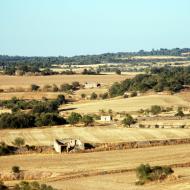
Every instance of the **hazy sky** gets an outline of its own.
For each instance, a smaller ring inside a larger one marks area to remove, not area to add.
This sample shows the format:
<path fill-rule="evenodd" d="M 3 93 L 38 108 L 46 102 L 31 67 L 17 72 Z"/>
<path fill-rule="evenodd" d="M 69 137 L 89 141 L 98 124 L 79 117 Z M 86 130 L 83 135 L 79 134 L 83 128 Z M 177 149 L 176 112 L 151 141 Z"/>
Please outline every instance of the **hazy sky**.
<path fill-rule="evenodd" d="M 59 55 L 68 56 L 82 54 L 96 54 L 108 52 L 135 51 L 142 49 L 148 50 L 161 48 L 190 47 L 190 0 L 0 0 L 0 54 L 14 55 L 39 56 L 55 56 Z"/>

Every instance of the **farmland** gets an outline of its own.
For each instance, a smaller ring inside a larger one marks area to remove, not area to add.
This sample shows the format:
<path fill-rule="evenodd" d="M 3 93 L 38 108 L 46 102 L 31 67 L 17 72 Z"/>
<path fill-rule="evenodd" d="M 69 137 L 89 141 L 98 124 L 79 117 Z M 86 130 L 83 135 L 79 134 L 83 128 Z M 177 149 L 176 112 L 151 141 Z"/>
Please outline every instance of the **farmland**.
<path fill-rule="evenodd" d="M 186 67 L 189 63 L 185 57 L 177 56 L 135 56 L 133 57 L 126 57 L 119 58 L 119 63 L 95 64 L 80 65 L 74 64 L 69 67 L 77 73 L 71 75 L 59 74 L 69 68 L 68 65 L 53 65 L 52 70 L 59 73 L 54 75 L 42 76 L 30 76 L 26 74 L 22 76 L 16 76 L 0 75 L 0 87 L 3 91 L 0 92 L 0 100 L 2 100 L 1 113 L 8 112 L 14 115 L 18 115 L 22 113 L 27 113 L 33 116 L 48 115 L 51 113 L 41 112 L 34 113 L 33 109 L 36 105 L 45 106 L 56 100 L 57 96 L 61 94 L 65 96 L 66 101 L 55 109 L 57 115 L 64 117 L 67 121 L 72 112 L 79 113 L 82 119 L 86 114 L 94 117 L 93 125 L 85 125 L 81 118 L 78 123 L 70 123 L 41 126 L 35 125 L 30 128 L 15 129 L 9 127 L 0 129 L 0 141 L 12 146 L 15 139 L 19 137 L 25 140 L 25 144 L 21 149 L 26 147 L 25 145 L 39 148 L 41 146 L 50 148 L 49 152 L 28 152 L 12 155 L 0 156 L 0 173 L 6 184 L 11 185 L 16 182 L 9 179 L 11 167 L 17 164 L 25 175 L 25 180 L 36 180 L 42 183 L 49 184 L 56 188 L 64 190 L 87 190 L 92 189 L 97 190 L 101 189 L 110 190 L 114 189 L 151 190 L 163 190 L 168 189 L 177 190 L 181 189 L 185 190 L 190 187 L 189 166 L 190 161 L 189 144 L 182 144 L 175 143 L 172 145 L 161 144 L 150 147 L 136 148 L 138 147 L 123 148 L 119 148 L 115 145 L 133 142 L 144 143 L 151 141 L 156 141 L 171 140 L 178 142 L 183 139 L 189 139 L 190 135 L 190 125 L 189 112 L 190 108 L 189 89 L 186 88 L 178 92 L 172 92 L 166 89 L 160 92 L 151 89 L 143 91 L 138 91 L 134 97 L 131 94 L 134 91 L 125 92 L 130 94 L 126 98 L 123 94 L 111 97 L 108 91 L 114 82 L 120 82 L 126 79 L 133 79 L 139 74 L 144 74 L 146 68 L 151 68 L 152 61 L 156 61 L 155 65 L 160 67 L 171 64 L 172 68 L 179 63 Z M 142 186 L 135 186 L 136 177 L 135 170 L 141 163 L 153 165 L 165 165 L 172 166 L 175 172 L 173 176 L 161 182 L 151 182 Z M 52 147 L 55 139 L 70 139 L 79 139 L 85 143 L 89 143 L 94 145 L 101 144 L 110 144 L 116 147 L 112 149 L 96 149 L 78 153 L 60 154 L 53 152 Z M 60 86 L 63 84 L 71 84 L 76 81 L 80 83 L 79 87 L 76 89 L 61 91 Z M 88 75 L 82 75 L 81 73 L 85 68 L 94 70 L 101 68 L 101 74 Z M 128 114 L 134 117 L 136 123 L 128 126 L 124 125 L 123 120 Z M 100 87 L 85 88 L 84 83 L 101 83 Z M 52 85 L 54 84 L 59 88 L 55 91 L 49 90 L 45 90 L 44 86 Z M 102 115 L 112 116 L 113 120 L 105 122 L 100 120 Z M 162 110 L 158 113 L 154 114 L 149 110 L 156 105 Z M 39 89 L 35 91 L 31 90 L 31 84 L 40 85 Z M 121 64 L 122 59 L 125 63 L 125 61 L 135 60 L 134 66 L 127 63 Z M 121 67 L 122 74 L 115 74 L 116 67 Z M 39 100 L 31 104 L 32 108 L 23 108 L 33 100 Z M 108 96 L 104 99 L 101 95 L 108 92 Z M 15 103 L 20 109 L 13 110 Z M 91 98 L 92 93 L 96 93 L 96 98 Z M 3 100 L 10 100 L 10 102 L 3 104 Z M 184 115 L 176 115 L 180 110 Z M 20 102 L 12 97 L 20 98 Z M 132 68 L 132 72 L 128 71 Z M 6 106 L 10 106 L 9 110 Z M 178 167 L 174 166 L 178 163 Z"/>
<path fill-rule="evenodd" d="M 153 105 L 168 106 L 190 106 L 190 103 L 182 98 L 183 97 L 172 95 L 145 95 L 147 96 L 143 96 L 125 99 L 123 98 L 119 98 L 107 100 L 100 100 L 92 102 L 84 103 L 78 103 L 73 105 L 63 106 L 64 109 L 68 109 L 68 110 L 72 108 L 77 112 L 84 113 L 97 112 L 102 109 L 106 110 L 111 109 L 117 112 L 122 111 L 129 111 L 127 112 L 134 111 L 138 111 L 141 109 L 145 109 L 149 108 Z"/>
<path fill-rule="evenodd" d="M 108 84 L 106 85 L 112 84 L 112 83 L 121 81 L 127 78 L 128 77 L 133 77 L 134 75 L 89 75 L 63 75 L 43 76 L 6 76 L 0 75 L 0 88 L 4 88 L 4 89 L 12 87 L 20 87 L 27 88 L 32 84 L 36 84 L 42 86 L 52 84 L 60 85 L 64 83 L 71 83 L 75 81 L 77 81 L 81 83 L 90 82 L 100 82 L 103 84 Z"/>
<path fill-rule="evenodd" d="M 61 155 L 56 154 L 54 155 L 42 155 L 38 154 L 28 155 L 8 156 L 0 157 L 0 163 L 1 161 L 0 169 L 1 171 L 8 172 L 14 163 L 18 165 L 23 169 L 29 172 L 37 173 L 42 172 L 46 173 L 50 172 L 52 174 L 46 179 L 40 181 L 48 183 L 58 188 L 65 189 L 75 189 L 79 190 L 84 189 L 88 189 L 96 184 L 98 185 L 93 189 L 114 189 L 118 186 L 122 188 L 126 185 L 132 189 L 148 189 L 152 190 L 158 186 L 161 190 L 168 185 L 168 187 L 185 187 L 181 185 L 184 183 L 189 187 L 189 173 L 186 167 L 185 169 L 178 168 L 174 168 L 176 171 L 175 175 L 183 175 L 178 181 L 170 181 L 162 183 L 152 184 L 148 184 L 143 187 L 138 187 L 133 184 L 136 180 L 134 172 L 127 172 L 127 170 L 133 169 L 142 163 L 149 163 L 152 165 L 169 165 L 186 163 L 190 162 L 189 148 L 190 145 L 173 145 L 171 151 L 171 146 L 158 147 L 154 147 L 141 149 L 125 150 L 79 154 L 73 154 L 69 155 L 65 154 Z M 104 184 L 111 180 L 112 181 L 108 186 Z M 125 169 L 126 169 L 126 173 L 121 173 L 119 172 Z M 108 174 L 107 175 L 102 175 L 105 170 Z M 115 174 L 109 174 L 113 171 L 118 172 Z M 32 165 L 30 164 L 32 159 Z"/>
<path fill-rule="evenodd" d="M 1 140 L 5 141 L 6 143 L 11 144 L 16 137 L 21 137 L 25 139 L 27 144 L 34 145 L 52 145 L 55 138 L 67 138 L 71 137 L 74 138 L 78 138 L 85 142 L 96 143 L 102 143 L 107 142 L 111 143 L 137 141 L 156 140 L 169 139 L 173 139 L 188 138 L 190 135 L 190 130 L 188 129 L 135 129 L 131 128 L 101 127 L 94 127 L 90 128 L 84 127 L 54 127 L 50 128 L 42 128 L 28 129 L 6 130 L 0 130 L 0 136 Z"/>

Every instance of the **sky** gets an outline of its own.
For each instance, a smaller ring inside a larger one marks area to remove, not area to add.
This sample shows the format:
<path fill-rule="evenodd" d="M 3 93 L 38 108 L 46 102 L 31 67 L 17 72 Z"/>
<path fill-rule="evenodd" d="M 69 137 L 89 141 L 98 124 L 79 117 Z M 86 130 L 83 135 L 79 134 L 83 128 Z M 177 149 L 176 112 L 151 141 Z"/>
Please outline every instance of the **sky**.
<path fill-rule="evenodd" d="M 85 54 L 97 54 L 111 52 L 116 52 L 137 51 L 142 49 L 147 50 L 163 48 L 181 48 L 190 47 L 190 0 L 0 0 L 0 55 L 7 55 L 34 56 L 69 56 Z"/>

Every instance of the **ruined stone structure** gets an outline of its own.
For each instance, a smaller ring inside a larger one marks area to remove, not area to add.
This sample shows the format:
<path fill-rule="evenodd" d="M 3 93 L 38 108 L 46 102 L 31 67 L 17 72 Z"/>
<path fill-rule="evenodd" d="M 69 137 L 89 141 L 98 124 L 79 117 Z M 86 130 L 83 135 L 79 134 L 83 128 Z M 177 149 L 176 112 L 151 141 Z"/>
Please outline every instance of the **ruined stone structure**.
<path fill-rule="evenodd" d="M 66 151 L 67 153 L 71 151 L 75 151 L 84 150 L 84 144 L 78 139 L 55 139 L 54 142 L 54 148 L 56 152 L 60 153 Z"/>

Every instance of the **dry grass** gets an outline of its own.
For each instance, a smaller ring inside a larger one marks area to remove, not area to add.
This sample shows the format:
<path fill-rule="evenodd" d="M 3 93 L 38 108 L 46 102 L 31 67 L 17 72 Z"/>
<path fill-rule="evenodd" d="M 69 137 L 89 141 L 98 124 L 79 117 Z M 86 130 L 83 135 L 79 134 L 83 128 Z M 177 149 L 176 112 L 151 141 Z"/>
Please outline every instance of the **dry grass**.
<path fill-rule="evenodd" d="M 5 141 L 6 143 L 11 144 L 16 137 L 20 137 L 24 138 L 27 144 L 36 145 L 52 145 L 54 139 L 57 138 L 70 138 L 68 137 L 78 138 L 85 142 L 101 143 L 102 142 L 120 142 L 137 141 L 152 140 L 167 139 L 186 138 L 190 137 L 190 129 L 144 129 L 126 128 L 104 127 L 53 127 L 51 128 L 24 129 L 10 130 L 0 130 L 0 137 L 1 141 Z"/>
<path fill-rule="evenodd" d="M 127 78 L 132 76 L 124 75 L 63 75 L 43 76 L 10 76 L 0 75 L 0 87 L 1 89 L 13 87 L 20 87 L 27 88 L 32 84 L 36 84 L 42 86 L 52 84 L 60 85 L 64 83 L 71 83 L 75 81 L 77 81 L 83 84 L 83 83 L 88 82 L 98 82 L 104 85 L 104 84 L 109 85 L 115 82 L 118 82 L 123 80 Z"/>
<path fill-rule="evenodd" d="M 38 100 L 43 99 L 41 98 L 45 97 L 49 99 L 53 99 L 58 98 L 56 97 L 60 94 L 63 94 L 59 92 L 13 92 L 11 93 L 0 93 L 0 100 L 8 100 L 12 98 L 12 97 L 16 97 L 20 99 L 34 100 L 32 99 Z"/>
<path fill-rule="evenodd" d="M 167 180 L 163 182 L 151 183 L 147 184 L 143 186 L 137 186 L 135 185 L 135 181 L 137 180 L 135 172 L 116 174 L 100 176 L 91 176 L 93 177 L 75 179 L 64 181 L 51 182 L 49 184 L 61 189 L 66 190 L 90 190 L 88 189 L 99 190 L 101 189 L 106 190 L 116 190 L 114 189 L 123 190 L 127 189 L 134 190 L 189 190 L 190 188 L 190 172 L 189 168 L 185 168 L 181 169 L 175 169 L 175 175 L 180 175 L 184 176 L 176 181 L 174 180 Z"/>
<path fill-rule="evenodd" d="M 90 177 L 84 177 L 67 180 L 65 182 L 64 178 L 71 176 L 81 175 L 93 172 L 101 172 L 105 171 L 129 169 L 134 169 L 142 163 L 149 163 L 152 165 L 169 165 L 173 164 L 190 162 L 190 155 L 189 151 L 190 145 L 174 145 L 172 146 L 154 147 L 141 149 L 137 149 L 125 150 L 102 152 L 70 154 L 38 154 L 24 155 L 6 156 L 0 157 L 0 171 L 5 172 L 9 171 L 14 164 L 19 165 L 23 169 L 27 171 L 38 172 L 38 171 L 45 172 L 53 172 L 56 177 L 52 180 L 44 180 L 43 182 L 49 183 L 55 187 L 65 190 L 68 189 L 74 190 L 103 189 L 107 190 L 122 189 L 147 189 L 151 190 L 156 189 L 167 189 L 175 190 L 171 187 L 184 187 L 182 185 L 182 181 L 172 181 L 164 182 L 160 184 L 156 183 L 146 185 L 143 187 L 138 187 L 134 185 L 135 179 L 135 173 L 112 174 Z M 188 178 L 181 178 L 188 181 L 184 182 L 183 183 L 186 183 L 186 188 L 189 184 L 189 171 L 185 168 L 179 171 L 179 173 L 188 177 Z M 169 187 L 166 185 L 170 185 Z"/>
<path fill-rule="evenodd" d="M 118 99 L 103 100 L 99 100 L 91 102 L 84 103 L 80 103 L 72 105 L 62 106 L 66 109 L 67 108 L 69 109 L 73 108 L 75 112 L 86 113 L 92 113 L 97 112 L 101 109 L 102 109 L 106 110 L 111 109 L 116 112 L 126 111 L 128 112 L 133 111 L 137 111 L 141 109 L 145 109 L 149 108 L 153 105 L 158 105 L 167 107 L 174 106 L 190 106 L 190 103 L 182 98 L 178 96 L 172 95 L 146 95 L 148 96 L 143 96 L 125 99 L 124 98 Z"/>

